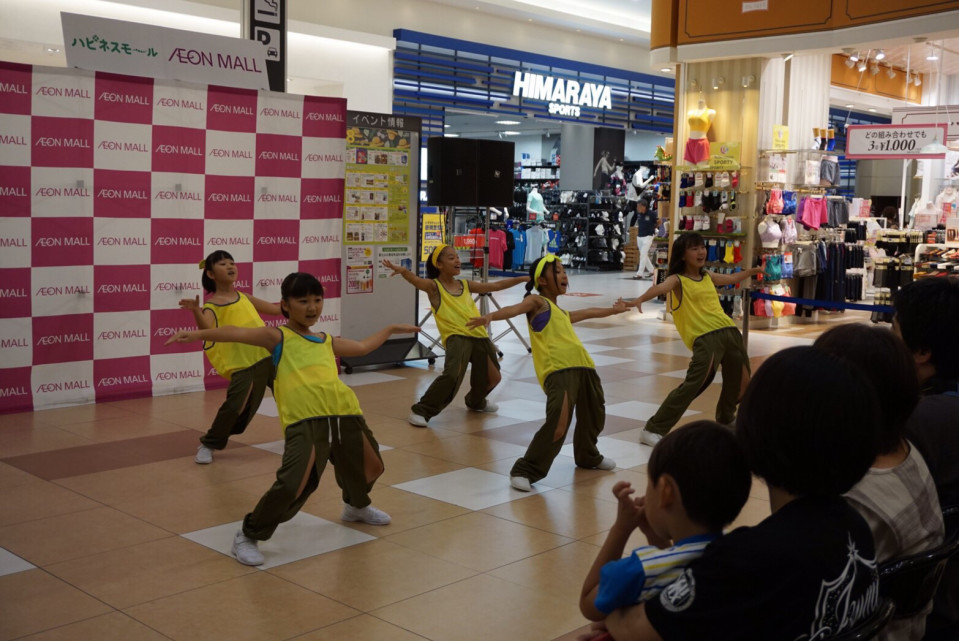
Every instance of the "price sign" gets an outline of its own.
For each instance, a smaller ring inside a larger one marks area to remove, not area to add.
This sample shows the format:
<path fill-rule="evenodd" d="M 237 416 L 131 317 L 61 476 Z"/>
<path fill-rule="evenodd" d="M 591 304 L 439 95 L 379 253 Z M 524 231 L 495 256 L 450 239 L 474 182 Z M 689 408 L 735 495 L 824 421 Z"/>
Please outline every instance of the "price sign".
<path fill-rule="evenodd" d="M 934 154 L 924 154 L 920 151 L 927 145 L 934 143 L 944 144 L 947 128 L 945 124 L 917 124 L 913 125 L 851 125 L 847 127 L 846 159 L 918 159 L 927 158 L 940 159 L 944 157 L 944 153 Z"/>

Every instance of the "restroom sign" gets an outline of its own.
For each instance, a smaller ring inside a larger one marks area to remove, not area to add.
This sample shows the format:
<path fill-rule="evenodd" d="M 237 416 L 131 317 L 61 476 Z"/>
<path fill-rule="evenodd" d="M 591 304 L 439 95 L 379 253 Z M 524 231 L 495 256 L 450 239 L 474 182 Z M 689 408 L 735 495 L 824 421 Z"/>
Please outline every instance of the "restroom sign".
<path fill-rule="evenodd" d="M 581 83 L 575 80 L 558 78 L 527 72 L 516 71 L 514 76 L 513 95 L 529 99 L 540 100 L 549 102 L 549 113 L 564 116 L 580 117 L 583 106 L 599 109 L 611 109 L 611 91 L 609 86 L 586 82 Z"/>

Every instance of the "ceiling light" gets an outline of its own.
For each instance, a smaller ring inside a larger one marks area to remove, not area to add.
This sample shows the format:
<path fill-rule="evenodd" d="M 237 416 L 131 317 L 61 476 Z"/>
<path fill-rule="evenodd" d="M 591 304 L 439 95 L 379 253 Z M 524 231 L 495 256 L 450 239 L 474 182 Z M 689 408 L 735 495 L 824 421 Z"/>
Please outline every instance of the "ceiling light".
<path fill-rule="evenodd" d="M 930 46 L 926 58 L 927 61 L 936 61 L 939 59 L 938 55 L 935 50 L 932 46 Z"/>
<path fill-rule="evenodd" d="M 784 62 L 786 62 L 790 60 L 794 55 L 793 53 L 784 53 L 780 55 L 782 55 Z"/>
<path fill-rule="evenodd" d="M 896 72 L 894 68 L 890 66 L 886 69 L 886 74 L 888 78 L 893 79 L 896 77 Z"/>
<path fill-rule="evenodd" d="M 672 68 L 666 67 L 664 67 L 659 70 L 663 73 L 671 73 L 673 72 Z"/>
<path fill-rule="evenodd" d="M 855 105 L 853 104 L 847 104 L 843 106 L 848 109 L 854 108 Z"/>
<path fill-rule="evenodd" d="M 914 76 L 913 81 L 915 86 L 920 86 L 922 83 L 921 75 L 917 72 Z"/>
<path fill-rule="evenodd" d="M 460 134 L 454 133 L 446 133 L 445 132 L 444 137 L 450 137 L 452 138 L 459 137 Z"/>
<path fill-rule="evenodd" d="M 501 133 L 505 136 L 514 136 L 521 135 L 520 131 L 507 130 L 502 132 Z"/>
<path fill-rule="evenodd" d="M 497 123 L 495 124 L 506 125 L 515 125 L 522 124 L 518 121 L 505 119 L 504 120 L 500 120 L 494 121 Z"/>
<path fill-rule="evenodd" d="M 746 76 L 743 76 L 742 81 L 742 88 L 748 88 L 755 80 L 755 75 L 751 74 Z"/>
<path fill-rule="evenodd" d="M 443 124 L 444 128 L 449 128 L 452 126 L 448 124 Z"/>
<path fill-rule="evenodd" d="M 883 60 L 886 56 L 883 49 L 880 49 L 876 55 L 874 57 L 875 60 Z"/>
<path fill-rule="evenodd" d="M 61 51 L 62 50 L 56 47 L 46 47 L 46 52 L 51 54 L 60 53 Z"/>
<path fill-rule="evenodd" d="M 724 85 L 726 79 L 722 76 L 713 78 L 712 83 L 712 87 L 714 90 L 718 90 L 720 86 Z"/>
<path fill-rule="evenodd" d="M 858 52 L 851 54 L 850 58 L 853 62 L 857 62 L 859 60 L 859 56 Z"/>
<path fill-rule="evenodd" d="M 868 108 L 868 111 L 872 113 L 876 113 L 878 111 L 874 108 Z"/>
<path fill-rule="evenodd" d="M 870 70 L 871 75 L 875 76 L 878 75 L 878 74 L 880 70 L 878 64 L 873 64 L 871 65 Z"/>
<path fill-rule="evenodd" d="M 851 57 L 844 62 L 844 64 L 850 69 L 854 67 L 857 60 Z"/>
<path fill-rule="evenodd" d="M 867 64 L 865 60 L 860 60 L 858 63 L 857 68 L 859 72 L 865 72 L 867 68 Z"/>

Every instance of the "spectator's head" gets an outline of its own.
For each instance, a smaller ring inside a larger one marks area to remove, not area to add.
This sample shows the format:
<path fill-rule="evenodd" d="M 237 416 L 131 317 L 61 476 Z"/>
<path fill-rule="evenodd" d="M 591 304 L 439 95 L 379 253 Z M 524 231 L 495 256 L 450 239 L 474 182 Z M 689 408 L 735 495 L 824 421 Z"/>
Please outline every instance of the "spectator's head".
<path fill-rule="evenodd" d="M 959 377 L 959 277 L 925 277 L 908 284 L 898 291 L 894 299 L 895 314 L 893 326 L 913 354 L 919 378 L 923 382 L 934 376 L 952 381 Z"/>
<path fill-rule="evenodd" d="M 745 392 L 737 419 L 737 434 L 752 472 L 766 481 L 769 486 L 781 489 L 795 496 L 819 496 L 842 495 L 861 479 L 876 457 L 875 427 L 880 421 L 878 397 L 864 373 L 841 359 L 812 346 L 786 348 L 771 356 L 760 366 Z"/>
<path fill-rule="evenodd" d="M 707 252 L 704 238 L 698 232 L 679 234 L 673 243 L 668 266 L 668 275 L 677 274 L 685 272 L 687 263 L 702 266 L 705 262 Z"/>
<path fill-rule="evenodd" d="M 673 430 L 663 438 L 654 448 L 648 464 L 647 506 L 651 504 L 650 495 L 665 492 L 676 492 L 685 515 L 689 520 L 714 532 L 719 532 L 736 518 L 748 498 L 752 479 L 744 454 L 731 429 L 712 421 L 701 420 Z M 663 526 L 652 521 L 659 520 L 659 513 L 655 506 L 647 511 L 652 528 L 659 532 Z"/>
<path fill-rule="evenodd" d="M 912 357 L 905 345 L 894 333 L 882 327 L 862 324 L 848 324 L 835 327 L 822 334 L 814 343 L 815 347 L 830 353 L 860 368 L 872 384 L 878 396 L 881 420 L 877 425 L 877 444 L 880 455 L 895 452 L 903 437 L 903 428 L 919 400 L 919 385 Z"/>
<path fill-rule="evenodd" d="M 640 199 L 636 204 L 636 211 L 639 213 L 646 213 L 649 209 L 649 201 L 645 199 Z"/>

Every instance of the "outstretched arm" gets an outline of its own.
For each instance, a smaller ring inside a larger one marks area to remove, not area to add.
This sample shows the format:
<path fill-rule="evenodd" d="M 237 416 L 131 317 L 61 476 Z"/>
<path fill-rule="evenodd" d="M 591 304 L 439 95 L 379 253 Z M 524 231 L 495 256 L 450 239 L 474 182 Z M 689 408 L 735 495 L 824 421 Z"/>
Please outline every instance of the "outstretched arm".
<path fill-rule="evenodd" d="M 247 295 L 257 312 L 261 314 L 278 316 L 282 315 L 281 307 L 279 303 L 271 303 L 255 297 L 251 295 Z"/>
<path fill-rule="evenodd" d="M 470 329 L 481 326 L 485 326 L 494 320 L 505 320 L 519 315 L 532 313 L 542 306 L 542 299 L 537 295 L 531 295 L 524 298 L 520 303 L 502 308 L 482 316 L 472 318 L 467 321 L 466 326 Z"/>
<path fill-rule="evenodd" d="M 169 345 L 173 343 L 188 343 L 197 341 L 216 342 L 237 342 L 262 347 L 271 351 L 282 339 L 282 333 L 275 328 L 263 327 L 252 328 L 231 326 L 191 331 L 179 331 L 164 344 Z"/>
<path fill-rule="evenodd" d="M 719 287 L 738 283 L 763 272 L 763 267 L 754 267 L 749 269 L 729 274 L 723 274 L 712 272 L 707 272 L 715 286 Z"/>
<path fill-rule="evenodd" d="M 407 324 L 397 324 L 388 326 L 361 340 L 355 340 L 343 338 L 335 338 L 333 342 L 333 351 L 336 356 L 356 357 L 368 354 L 379 347 L 393 334 L 400 334 L 415 333 L 420 331 L 420 327 Z"/>
<path fill-rule="evenodd" d="M 179 307 L 191 311 L 198 329 L 206 329 L 216 327 L 215 318 L 213 312 L 209 310 L 205 310 L 200 303 L 200 296 L 196 295 L 194 299 L 185 298 L 179 301 Z"/>
<path fill-rule="evenodd" d="M 525 284 L 530 280 L 528 275 L 502 279 L 485 283 L 480 281 L 470 281 L 469 286 L 471 291 L 480 294 L 499 291 L 521 284 Z"/>
<path fill-rule="evenodd" d="M 682 286 L 677 275 L 674 274 L 667 277 L 663 282 L 648 289 L 639 297 L 632 301 L 631 305 L 635 307 L 641 312 L 641 304 L 645 302 L 661 295 L 665 295 Z"/>
<path fill-rule="evenodd" d="M 621 297 L 610 307 L 596 307 L 579 310 L 574 310 L 569 313 L 571 323 L 575 323 L 584 320 L 596 318 L 603 318 L 628 311 L 630 305 L 626 304 Z"/>
<path fill-rule="evenodd" d="M 393 271 L 392 277 L 398 275 L 418 289 L 432 295 L 437 293 L 435 280 L 420 277 L 407 268 L 393 263 L 383 258 L 382 265 Z"/>

